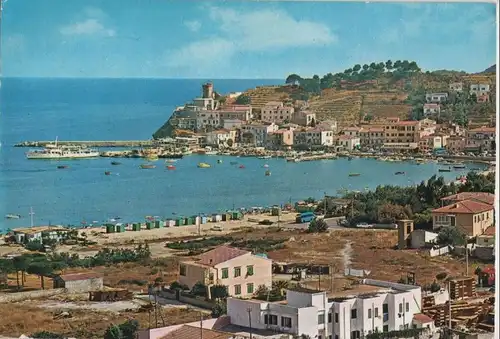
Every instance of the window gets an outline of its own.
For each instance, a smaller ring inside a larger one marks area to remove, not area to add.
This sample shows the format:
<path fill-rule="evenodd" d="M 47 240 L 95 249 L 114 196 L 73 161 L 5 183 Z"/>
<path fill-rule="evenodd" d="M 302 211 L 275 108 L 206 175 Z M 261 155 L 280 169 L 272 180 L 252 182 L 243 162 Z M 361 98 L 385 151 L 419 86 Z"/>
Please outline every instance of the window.
<path fill-rule="evenodd" d="M 328 323 L 331 323 L 332 321 L 332 313 L 328 313 Z"/>
<path fill-rule="evenodd" d="M 275 315 L 269 314 L 271 315 L 265 314 L 264 317 L 264 323 L 268 325 L 277 325 L 278 323 L 277 319 L 278 319 L 277 315 Z"/>
<path fill-rule="evenodd" d="M 360 337 L 360 331 L 358 330 L 354 331 L 352 331 L 351 334 L 351 339 L 359 339 Z"/>
<path fill-rule="evenodd" d="M 237 284 L 239 285 L 234 285 L 235 296 L 236 295 L 240 295 L 241 293 L 241 285 Z"/>
<path fill-rule="evenodd" d="M 383 328 L 383 332 L 388 332 L 389 330 L 388 325 L 384 325 Z"/>
<path fill-rule="evenodd" d="M 325 315 L 324 313 L 320 313 L 319 315 L 318 313 L 318 324 L 324 324 L 325 320 Z"/>
<path fill-rule="evenodd" d="M 283 317 L 282 315 L 281 320 L 281 325 L 282 327 L 291 328 L 292 326 L 292 319 L 289 317 Z"/>
<path fill-rule="evenodd" d="M 378 317 L 379 316 L 378 307 L 374 309 L 374 311 L 375 315 L 373 316 Z"/>
<path fill-rule="evenodd" d="M 228 268 L 222 268 L 222 273 L 221 271 L 222 277 L 222 279 L 227 279 L 229 276 L 228 272 Z"/>
<path fill-rule="evenodd" d="M 253 276 L 254 274 L 254 269 L 253 265 L 249 265 L 248 267 L 247 265 L 247 276 Z"/>
<path fill-rule="evenodd" d="M 182 276 L 186 276 L 186 266 L 184 265 L 180 265 L 180 275 Z"/>
<path fill-rule="evenodd" d="M 368 309 L 368 318 L 371 319 L 372 317 L 372 310 L 370 309 Z"/>
<path fill-rule="evenodd" d="M 351 312 L 351 319 L 356 319 L 357 317 L 357 309 L 352 309 Z"/>
<path fill-rule="evenodd" d="M 336 339 L 339 339 L 339 337 L 336 333 L 334 338 Z"/>
<path fill-rule="evenodd" d="M 254 290 L 254 284 L 252 283 L 248 283 L 247 286 L 247 294 L 253 294 Z"/>
<path fill-rule="evenodd" d="M 407 302 L 405 308 L 407 313 L 408 311 L 409 313 L 409 303 Z"/>
<path fill-rule="evenodd" d="M 241 267 L 235 267 L 234 270 L 234 276 L 235 278 L 241 276 Z"/>
<path fill-rule="evenodd" d="M 383 311 L 384 315 L 386 313 L 388 313 L 388 304 L 383 304 Z"/>
<path fill-rule="evenodd" d="M 335 323 L 338 323 L 339 321 L 339 317 L 338 313 L 335 313 Z"/>
<path fill-rule="evenodd" d="M 403 313 L 403 304 L 401 303 L 399 303 L 399 313 Z"/>

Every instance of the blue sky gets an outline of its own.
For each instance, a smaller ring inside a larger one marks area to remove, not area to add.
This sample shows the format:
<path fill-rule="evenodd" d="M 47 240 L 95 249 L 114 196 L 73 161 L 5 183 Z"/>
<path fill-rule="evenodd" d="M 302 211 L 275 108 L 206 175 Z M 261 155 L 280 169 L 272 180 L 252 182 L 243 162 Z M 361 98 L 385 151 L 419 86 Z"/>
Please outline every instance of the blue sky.
<path fill-rule="evenodd" d="M 308 76 L 341 71 L 357 63 L 366 63 L 402 59 L 415 60 L 424 70 L 449 69 L 479 72 L 496 62 L 496 9 L 494 4 L 455 3 L 429 4 L 412 4 L 309 2 L 253 2 L 245 1 L 215 2 L 171 0 L 93 0 L 79 1 L 57 0 L 6 0 L 2 20 L 2 70 L 4 76 L 49 77 L 155 77 L 178 78 L 283 78 L 292 73 Z"/>

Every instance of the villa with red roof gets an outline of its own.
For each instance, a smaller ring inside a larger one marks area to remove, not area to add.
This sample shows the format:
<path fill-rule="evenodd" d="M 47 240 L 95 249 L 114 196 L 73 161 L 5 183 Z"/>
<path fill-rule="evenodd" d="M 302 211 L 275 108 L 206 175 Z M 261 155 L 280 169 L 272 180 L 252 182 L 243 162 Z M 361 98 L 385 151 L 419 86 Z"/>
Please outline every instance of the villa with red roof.
<path fill-rule="evenodd" d="M 491 193 L 483 192 L 463 192 L 455 194 L 440 199 L 447 204 L 449 204 L 465 200 L 473 200 L 477 201 L 491 205 L 494 205 L 495 201 L 495 195 Z"/>
<path fill-rule="evenodd" d="M 494 209 L 493 205 L 476 200 L 470 199 L 466 200 L 456 201 L 449 205 L 432 210 L 431 213 L 433 220 L 433 229 L 438 229 L 442 227 L 455 227 L 470 237 L 474 237 L 483 234 L 490 226 L 494 225 Z"/>
<path fill-rule="evenodd" d="M 223 285 L 227 287 L 228 295 L 236 297 L 251 297 L 256 290 L 261 285 L 271 287 L 272 281 L 272 260 L 252 254 L 251 252 L 228 246 L 221 246 L 204 253 L 199 256 L 198 260 L 185 261 L 180 263 L 179 272 L 179 283 L 187 285 L 190 289 L 198 282 L 203 283 L 207 288 L 207 292 L 210 298 L 210 287 L 216 285 Z"/>

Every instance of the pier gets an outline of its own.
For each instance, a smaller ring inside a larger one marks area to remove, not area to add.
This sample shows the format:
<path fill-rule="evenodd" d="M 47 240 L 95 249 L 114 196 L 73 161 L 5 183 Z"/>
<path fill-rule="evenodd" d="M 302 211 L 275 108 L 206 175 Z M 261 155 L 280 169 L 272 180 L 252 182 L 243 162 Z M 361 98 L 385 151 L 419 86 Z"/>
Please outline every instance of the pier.
<path fill-rule="evenodd" d="M 66 146 L 71 145 L 91 147 L 97 148 L 98 147 L 146 147 L 153 146 L 153 140 L 113 140 L 111 141 L 57 141 L 57 144 Z M 50 141 L 25 141 L 15 144 L 14 147 L 44 147 L 49 144 L 54 144 L 54 140 Z"/>

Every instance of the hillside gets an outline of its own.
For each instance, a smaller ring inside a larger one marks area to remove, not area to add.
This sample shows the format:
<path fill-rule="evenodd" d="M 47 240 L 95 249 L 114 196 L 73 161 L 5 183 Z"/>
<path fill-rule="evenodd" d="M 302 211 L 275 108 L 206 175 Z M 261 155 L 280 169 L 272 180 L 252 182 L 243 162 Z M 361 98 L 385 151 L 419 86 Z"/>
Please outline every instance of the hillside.
<path fill-rule="evenodd" d="M 497 64 L 493 65 L 484 70 L 482 73 L 496 73 L 496 65 Z"/>

